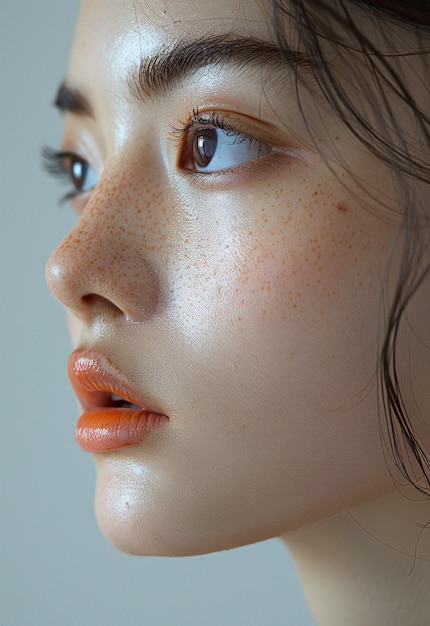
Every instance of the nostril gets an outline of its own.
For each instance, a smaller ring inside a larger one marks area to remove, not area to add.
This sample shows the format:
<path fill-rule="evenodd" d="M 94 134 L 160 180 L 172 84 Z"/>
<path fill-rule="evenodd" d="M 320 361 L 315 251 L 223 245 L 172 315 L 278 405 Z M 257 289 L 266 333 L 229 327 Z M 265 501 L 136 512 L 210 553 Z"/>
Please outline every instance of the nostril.
<path fill-rule="evenodd" d="M 114 302 L 107 298 L 101 295 L 94 293 L 90 293 L 81 297 L 81 301 L 87 307 L 93 310 L 99 309 L 103 309 L 104 311 L 109 310 L 113 313 L 118 315 L 122 315 L 123 311 Z"/>

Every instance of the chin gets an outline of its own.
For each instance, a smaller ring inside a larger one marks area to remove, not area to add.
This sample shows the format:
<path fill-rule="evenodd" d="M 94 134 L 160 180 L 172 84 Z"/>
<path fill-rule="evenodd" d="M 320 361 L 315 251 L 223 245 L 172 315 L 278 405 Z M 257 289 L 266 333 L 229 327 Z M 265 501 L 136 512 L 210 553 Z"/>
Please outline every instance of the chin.
<path fill-rule="evenodd" d="M 290 529 L 263 518 L 259 521 L 247 512 L 231 511 L 228 504 L 224 507 L 219 503 L 211 507 L 209 503 L 185 501 L 181 498 L 164 498 L 162 494 L 157 497 L 149 490 L 145 491 L 143 485 L 117 482 L 112 477 L 108 483 L 98 480 L 95 503 L 97 521 L 101 531 L 109 543 L 125 553 L 143 556 L 192 556 L 230 549 L 257 542 L 281 535 Z"/>
<path fill-rule="evenodd" d="M 117 501 L 115 506 L 105 500 L 101 501 L 96 500 L 96 513 L 97 521 L 101 531 L 108 542 L 121 551 L 129 554 L 141 556 L 170 556 L 174 557 L 193 556 L 230 549 L 265 539 L 270 537 L 257 533 L 238 532 L 235 536 L 230 529 L 209 527 L 202 528 L 191 515 L 188 523 L 185 515 L 179 521 L 177 516 L 172 515 L 158 507 L 157 515 L 150 511 L 134 510 L 131 504 L 124 499 L 124 508 L 119 507 Z"/>

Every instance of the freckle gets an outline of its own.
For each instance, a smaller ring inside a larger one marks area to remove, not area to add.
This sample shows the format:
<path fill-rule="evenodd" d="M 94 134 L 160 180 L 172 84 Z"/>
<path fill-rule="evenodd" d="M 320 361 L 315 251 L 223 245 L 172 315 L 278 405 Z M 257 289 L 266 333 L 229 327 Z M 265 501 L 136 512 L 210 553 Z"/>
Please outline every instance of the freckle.
<path fill-rule="evenodd" d="M 340 212 L 346 212 L 348 211 L 348 207 L 347 206 L 344 202 L 341 202 L 337 204 L 336 207 Z"/>

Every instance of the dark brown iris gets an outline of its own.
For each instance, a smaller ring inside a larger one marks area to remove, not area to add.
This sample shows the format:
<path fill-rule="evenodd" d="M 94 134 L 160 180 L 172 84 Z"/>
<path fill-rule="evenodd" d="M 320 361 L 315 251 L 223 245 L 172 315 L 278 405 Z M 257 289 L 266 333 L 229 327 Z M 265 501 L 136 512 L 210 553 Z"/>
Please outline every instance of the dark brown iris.
<path fill-rule="evenodd" d="M 215 128 L 204 128 L 196 130 L 193 139 L 193 154 L 196 164 L 200 167 L 204 168 L 210 163 L 215 153 L 217 145 L 217 132 Z"/>

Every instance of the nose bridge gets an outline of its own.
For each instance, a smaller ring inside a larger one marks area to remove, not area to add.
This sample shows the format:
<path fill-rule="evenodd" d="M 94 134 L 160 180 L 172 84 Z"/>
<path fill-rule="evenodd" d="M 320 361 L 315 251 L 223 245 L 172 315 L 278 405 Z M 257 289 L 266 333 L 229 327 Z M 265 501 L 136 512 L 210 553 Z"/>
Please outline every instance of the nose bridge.
<path fill-rule="evenodd" d="M 154 256 L 157 246 L 149 245 L 145 231 L 145 216 L 149 193 L 136 189 L 136 182 L 124 179 L 104 178 L 97 186 L 75 226 L 53 252 L 47 265 L 47 280 L 53 295 L 79 317 L 85 319 L 108 310 L 137 320 L 153 315 L 159 300 L 159 285 Z"/>

